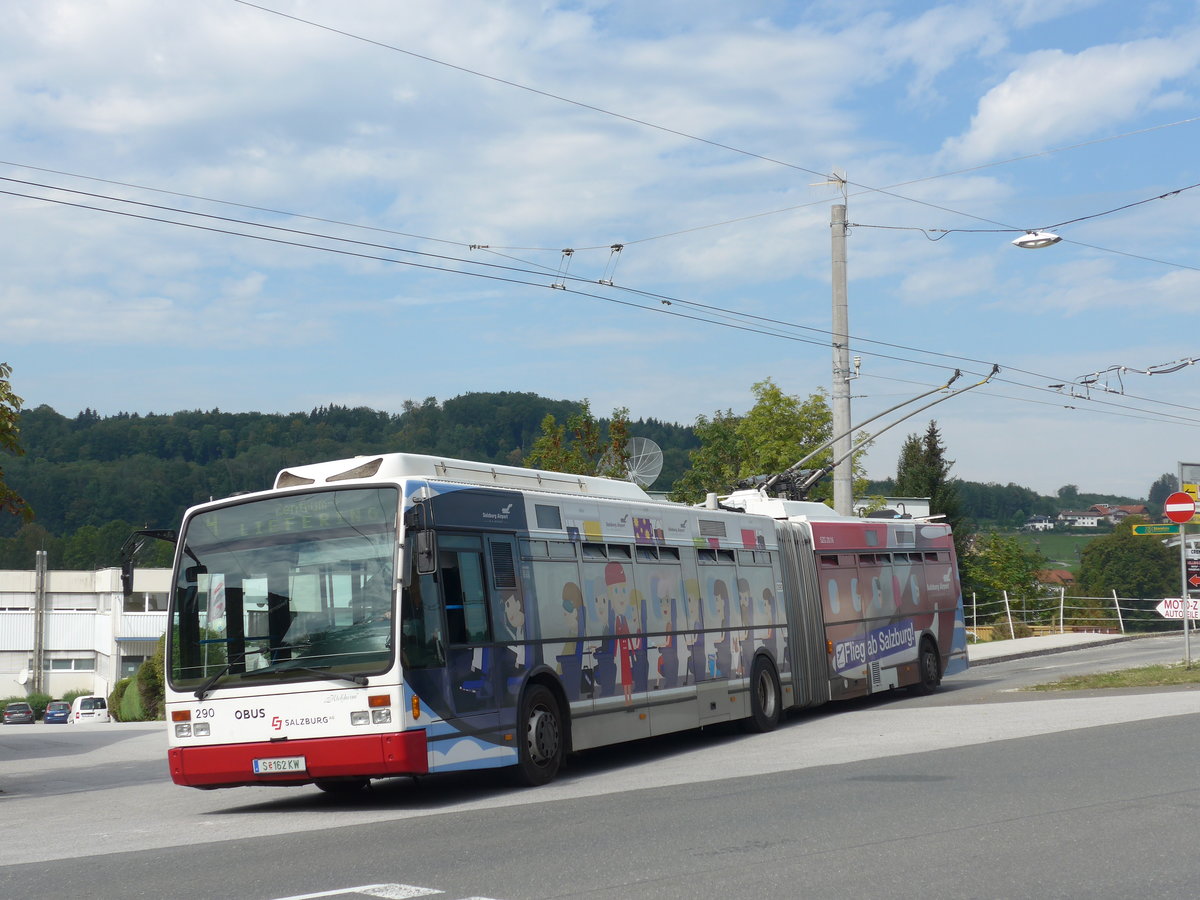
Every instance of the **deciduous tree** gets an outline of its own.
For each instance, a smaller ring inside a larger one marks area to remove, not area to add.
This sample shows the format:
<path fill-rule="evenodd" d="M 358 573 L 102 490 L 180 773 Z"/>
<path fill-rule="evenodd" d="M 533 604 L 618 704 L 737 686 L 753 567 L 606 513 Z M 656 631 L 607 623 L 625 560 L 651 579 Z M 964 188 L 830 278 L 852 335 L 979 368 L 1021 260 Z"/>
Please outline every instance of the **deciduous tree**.
<path fill-rule="evenodd" d="M 1131 527 L 1143 520 L 1132 516 L 1118 525 L 1111 534 L 1100 536 L 1088 542 L 1081 556 L 1081 567 L 1078 585 L 1081 594 L 1089 596 L 1106 596 L 1115 591 L 1119 597 L 1136 598 L 1160 598 L 1180 595 L 1180 567 L 1178 550 L 1169 548 L 1158 537 L 1134 535 Z M 1143 618 L 1157 619 L 1157 613 L 1149 612 Z"/>
<path fill-rule="evenodd" d="M 1151 485 L 1148 495 L 1148 502 L 1156 512 L 1160 512 L 1167 497 L 1172 493 L 1178 490 L 1178 480 L 1176 476 L 1170 473 L 1164 473 Z"/>
<path fill-rule="evenodd" d="M 606 431 L 591 413 L 589 401 L 585 399 L 579 411 L 569 416 L 565 424 L 560 426 L 553 414 L 547 414 L 542 421 L 542 431 L 523 461 L 526 466 L 552 471 L 617 478 L 625 478 L 628 456 L 626 448 L 629 437 L 628 409 L 622 408 L 614 409 Z"/>
<path fill-rule="evenodd" d="M 832 415 L 826 394 L 821 389 L 805 398 L 784 393 L 770 378 L 751 386 L 757 402 L 744 416 L 737 416 L 730 410 L 715 413 L 712 419 L 701 415 L 693 428 L 702 445 L 691 453 L 692 467 L 673 487 L 670 498 L 687 502 L 699 502 L 707 492 L 728 493 L 742 480 L 761 475 L 771 475 L 785 470 L 831 437 Z M 811 499 L 827 499 L 831 494 L 831 483 L 827 480 L 812 488 Z M 831 461 L 831 451 L 825 450 L 809 463 L 813 469 Z M 856 489 L 863 492 L 866 484 L 856 464 Z"/>
<path fill-rule="evenodd" d="M 977 602 L 992 612 L 1002 608 L 991 604 L 1003 602 L 1004 592 L 1008 593 L 1010 601 L 1022 602 L 1035 597 L 1038 591 L 1036 573 L 1045 566 L 1045 559 L 1039 554 L 1026 550 L 1014 536 L 990 533 L 978 537 L 972 547 L 960 557 L 960 565 L 964 596 L 974 594 Z"/>
<path fill-rule="evenodd" d="M 19 439 L 18 420 L 22 399 L 13 393 L 9 379 L 12 371 L 11 366 L 6 363 L 0 363 L 0 452 L 20 455 L 24 452 Z M 0 510 L 21 516 L 27 522 L 33 518 L 33 511 L 21 496 L 6 486 L 4 479 L 4 470 L 0 466 Z"/>

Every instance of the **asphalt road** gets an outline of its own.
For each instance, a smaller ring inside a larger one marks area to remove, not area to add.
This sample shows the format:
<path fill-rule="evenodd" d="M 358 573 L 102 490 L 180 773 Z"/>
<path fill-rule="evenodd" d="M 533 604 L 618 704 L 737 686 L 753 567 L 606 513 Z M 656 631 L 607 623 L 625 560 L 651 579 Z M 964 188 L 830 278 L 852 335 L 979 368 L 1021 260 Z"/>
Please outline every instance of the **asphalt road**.
<path fill-rule="evenodd" d="M 0 736 L 0 897 L 178 897 L 439 896 L 453 898 L 898 897 L 1195 897 L 1200 883 L 1200 858 L 1193 850 L 1200 781 L 1190 757 L 1200 723 L 1200 691 L 1184 690 L 1034 696 L 1014 689 L 1082 669 L 1118 668 L 1180 656 L 1178 644 L 1161 637 L 979 667 L 950 681 L 935 696 L 863 701 L 796 715 L 771 735 L 744 736 L 731 729 L 713 729 L 579 755 L 553 785 L 534 790 L 512 790 L 493 773 L 382 782 L 355 801 L 338 800 L 310 788 L 202 792 L 176 787 L 167 780 L 162 725 L 5 726 Z"/>

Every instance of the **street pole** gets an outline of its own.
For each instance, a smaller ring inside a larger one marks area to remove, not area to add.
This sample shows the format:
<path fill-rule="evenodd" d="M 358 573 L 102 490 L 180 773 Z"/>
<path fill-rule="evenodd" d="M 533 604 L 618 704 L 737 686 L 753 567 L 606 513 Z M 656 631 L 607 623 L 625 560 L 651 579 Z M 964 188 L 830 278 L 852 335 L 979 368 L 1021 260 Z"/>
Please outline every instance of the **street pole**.
<path fill-rule="evenodd" d="M 1181 592 L 1183 612 L 1184 658 L 1185 669 L 1191 669 L 1190 641 L 1189 634 L 1191 603 L 1191 597 L 1189 590 L 1187 567 L 1186 536 L 1186 522 L 1179 525 L 1180 535 Z"/>
<path fill-rule="evenodd" d="M 833 353 L 832 376 L 832 431 L 837 438 L 832 447 L 833 458 L 838 461 L 833 470 L 833 496 L 835 512 L 842 515 L 853 515 L 853 461 L 851 457 L 850 362 L 846 262 L 846 204 L 832 206 L 831 223 L 832 251 L 832 347 Z"/>

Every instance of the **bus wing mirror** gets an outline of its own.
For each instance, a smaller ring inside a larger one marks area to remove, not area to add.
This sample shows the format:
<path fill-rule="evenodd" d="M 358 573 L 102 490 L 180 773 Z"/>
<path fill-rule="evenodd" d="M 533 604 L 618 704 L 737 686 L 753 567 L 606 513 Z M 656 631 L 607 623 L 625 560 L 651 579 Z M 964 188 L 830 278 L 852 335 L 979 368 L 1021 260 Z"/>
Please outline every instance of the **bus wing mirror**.
<path fill-rule="evenodd" d="M 436 533 L 428 529 L 423 529 L 416 532 L 415 537 L 415 562 L 417 574 L 422 575 L 433 574 L 437 569 Z"/>
<path fill-rule="evenodd" d="M 121 547 L 119 553 L 121 564 L 121 581 L 123 593 L 126 598 L 131 597 L 133 592 L 134 566 L 136 556 L 145 546 L 149 540 L 160 540 L 174 544 L 178 538 L 176 530 L 160 529 L 142 529 L 133 532 L 124 542 Z"/>

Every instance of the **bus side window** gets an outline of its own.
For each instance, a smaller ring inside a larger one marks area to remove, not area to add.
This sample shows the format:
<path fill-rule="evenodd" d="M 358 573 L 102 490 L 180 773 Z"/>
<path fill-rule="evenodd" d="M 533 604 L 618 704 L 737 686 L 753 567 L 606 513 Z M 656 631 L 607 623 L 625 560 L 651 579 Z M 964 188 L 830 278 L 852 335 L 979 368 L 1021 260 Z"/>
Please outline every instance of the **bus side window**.
<path fill-rule="evenodd" d="M 442 546 L 440 577 L 446 612 L 449 642 L 453 644 L 484 643 L 491 641 L 491 630 L 488 616 L 485 585 L 483 575 L 483 563 L 482 550 L 448 550 Z"/>
<path fill-rule="evenodd" d="M 432 575 L 427 574 L 414 578 L 409 587 L 402 592 L 401 620 L 402 624 L 401 641 L 404 666 L 413 668 L 436 667 L 445 665 L 445 660 L 437 598 L 437 585 Z"/>

